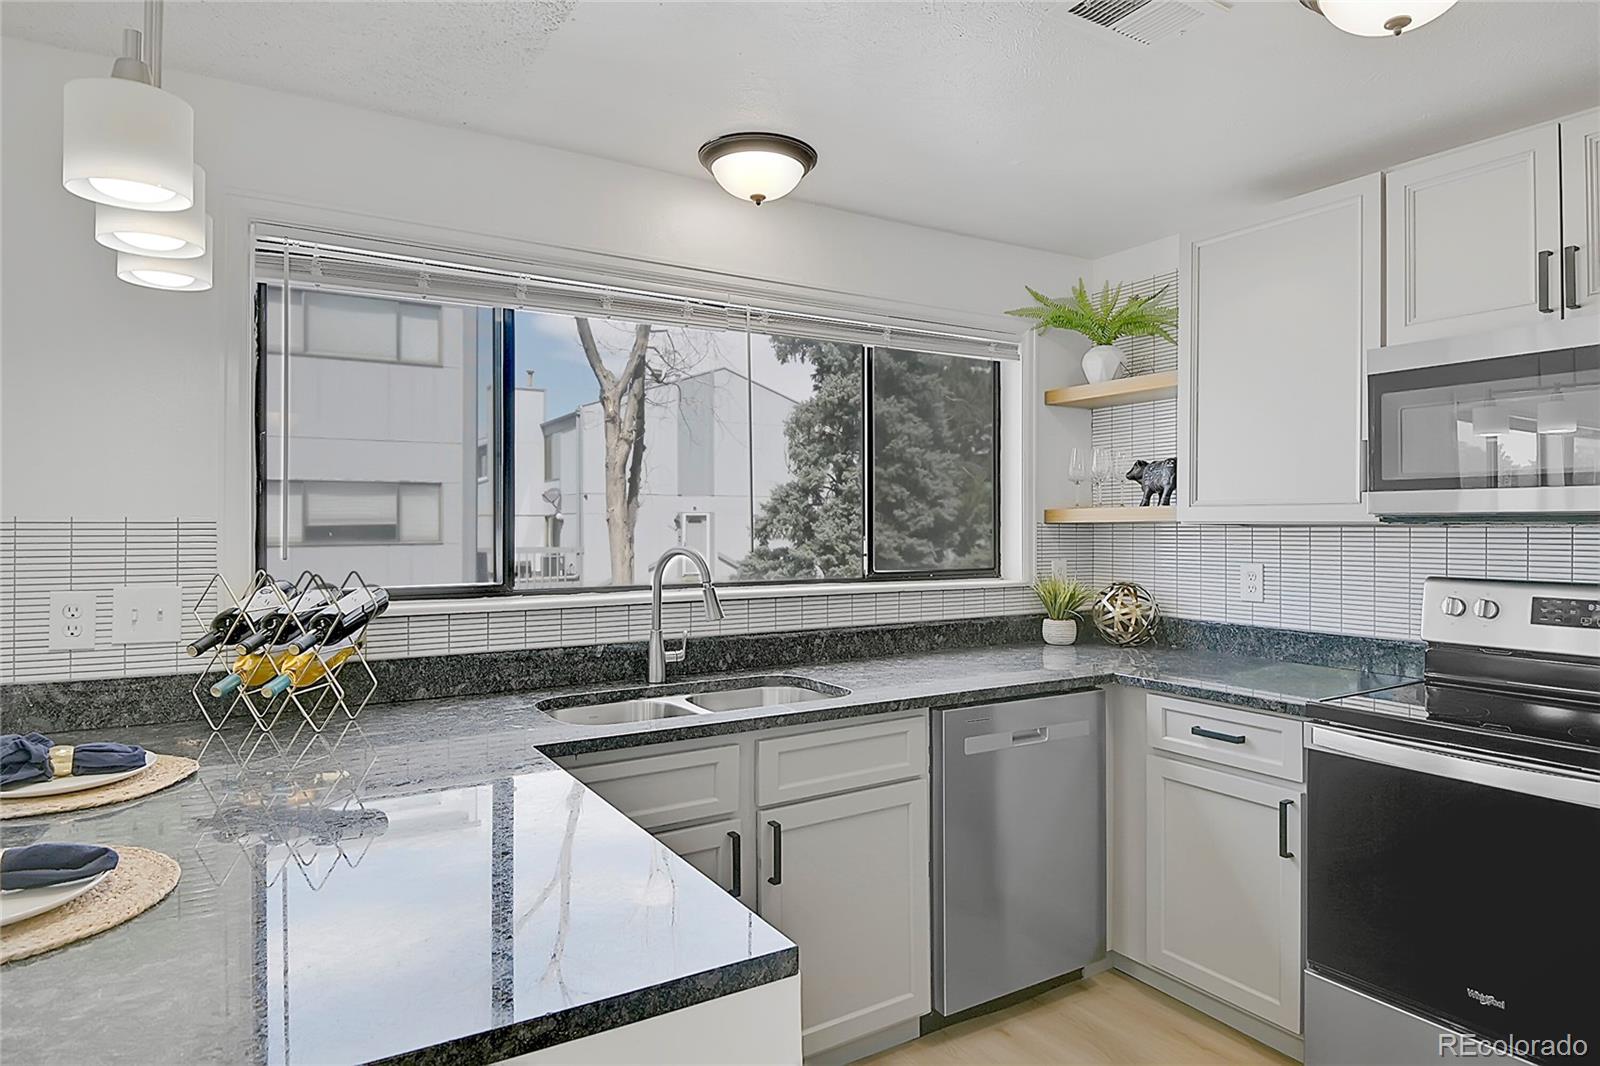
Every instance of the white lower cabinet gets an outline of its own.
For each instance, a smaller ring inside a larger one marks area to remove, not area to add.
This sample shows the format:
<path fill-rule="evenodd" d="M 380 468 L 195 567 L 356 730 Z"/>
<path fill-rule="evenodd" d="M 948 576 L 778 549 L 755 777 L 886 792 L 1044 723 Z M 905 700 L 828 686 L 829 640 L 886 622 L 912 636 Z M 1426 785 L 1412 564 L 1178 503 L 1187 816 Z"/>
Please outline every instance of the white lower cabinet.
<path fill-rule="evenodd" d="M 735 818 L 710 824 L 654 833 L 656 839 L 703 874 L 738 898 L 744 898 L 745 885 L 741 870 L 744 832 L 743 822 Z"/>
<path fill-rule="evenodd" d="M 765 918 L 801 947 L 803 1051 L 810 1056 L 924 1014 L 930 1009 L 928 787 L 921 779 L 761 810 L 760 911 Z"/>
<path fill-rule="evenodd" d="M 575 756 L 557 760 L 591 789 L 653 833 L 660 842 L 745 903 L 799 946 L 804 1053 L 812 1056 L 920 1017 L 931 1009 L 928 729 L 926 712 L 847 722 L 841 725 L 755 732 L 730 744 L 726 738 L 649 746 L 639 751 Z"/>
<path fill-rule="evenodd" d="M 1146 963 L 1293 1033 L 1300 1029 L 1301 913 L 1299 812 L 1302 805 L 1300 789 L 1289 782 L 1271 783 L 1228 771 L 1150 754 L 1146 768 Z"/>

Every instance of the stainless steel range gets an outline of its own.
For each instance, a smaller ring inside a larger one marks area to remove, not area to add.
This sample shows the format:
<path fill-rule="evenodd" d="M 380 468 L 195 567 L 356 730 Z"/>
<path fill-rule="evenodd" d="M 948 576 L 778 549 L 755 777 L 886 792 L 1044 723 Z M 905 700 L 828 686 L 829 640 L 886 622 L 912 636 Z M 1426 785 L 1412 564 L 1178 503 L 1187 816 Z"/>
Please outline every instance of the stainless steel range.
<path fill-rule="evenodd" d="M 1308 758 L 1305 1061 L 1312 1066 L 1437 1062 L 1462 1057 L 1479 1062 L 1600 1063 L 1600 687 L 1600 586 L 1436 579 L 1425 582 L 1425 678 L 1419 682 L 1314 704 Z"/>

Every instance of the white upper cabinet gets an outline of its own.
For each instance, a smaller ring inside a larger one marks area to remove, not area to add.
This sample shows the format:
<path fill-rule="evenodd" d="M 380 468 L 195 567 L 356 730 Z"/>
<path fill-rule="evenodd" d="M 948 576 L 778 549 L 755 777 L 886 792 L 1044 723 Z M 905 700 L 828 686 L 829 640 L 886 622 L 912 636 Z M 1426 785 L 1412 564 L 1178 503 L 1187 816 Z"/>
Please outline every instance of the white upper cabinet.
<path fill-rule="evenodd" d="M 1226 229 L 1184 240 L 1180 299 L 1179 520 L 1340 522 L 1368 520 L 1363 491 L 1364 360 L 1367 349 L 1381 344 L 1382 270 L 1381 179 L 1375 174 L 1286 201 Z"/>
<path fill-rule="evenodd" d="M 1394 168 L 1385 175 L 1387 223 L 1387 344 L 1396 344 L 1538 323 L 1560 315 L 1561 219 L 1561 137 L 1557 123 L 1548 123 Z"/>
<path fill-rule="evenodd" d="M 1594 110 L 1560 122 L 1563 221 L 1561 306 L 1565 317 L 1600 313 L 1600 110 Z"/>

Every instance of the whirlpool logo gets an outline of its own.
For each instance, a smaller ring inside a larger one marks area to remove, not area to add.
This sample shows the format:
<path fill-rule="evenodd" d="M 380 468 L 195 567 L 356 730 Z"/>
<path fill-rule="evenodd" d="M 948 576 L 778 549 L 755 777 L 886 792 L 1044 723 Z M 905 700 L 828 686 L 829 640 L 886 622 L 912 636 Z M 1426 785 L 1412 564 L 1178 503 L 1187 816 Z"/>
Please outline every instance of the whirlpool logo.
<path fill-rule="evenodd" d="M 1466 992 L 1469 998 L 1484 1006 L 1492 1007 L 1502 1010 L 1506 1009 L 1505 1001 L 1472 988 L 1467 988 Z"/>

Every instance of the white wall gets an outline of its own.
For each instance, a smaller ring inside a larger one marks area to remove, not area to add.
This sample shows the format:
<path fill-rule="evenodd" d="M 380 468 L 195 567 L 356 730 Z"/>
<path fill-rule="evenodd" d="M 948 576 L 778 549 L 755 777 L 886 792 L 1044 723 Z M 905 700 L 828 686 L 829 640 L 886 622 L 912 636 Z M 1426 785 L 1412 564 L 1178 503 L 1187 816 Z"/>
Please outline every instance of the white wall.
<path fill-rule="evenodd" d="M 72 77 L 105 76 L 111 60 L 6 38 L 3 43 L 3 157 L 0 161 L 0 227 L 4 231 L 0 452 L 0 517 L 212 517 L 220 520 L 224 566 L 249 565 L 251 450 L 249 410 L 247 224 L 251 218 L 315 225 L 343 224 L 382 236 L 421 239 L 492 253 L 524 249 L 545 258 L 567 249 L 625 257 L 642 268 L 679 267 L 768 280 L 817 291 L 818 300 L 894 309 L 953 324 L 998 326 L 997 311 L 1021 303 L 1023 283 L 1055 289 L 1089 271 L 1084 261 L 789 201 L 759 209 L 738 203 L 705 179 L 693 179 L 172 71 L 165 84 L 196 107 L 197 158 L 207 168 L 209 204 L 217 222 L 217 287 L 206 294 L 159 293 L 117 282 L 111 254 L 91 240 L 92 207 L 60 188 L 61 86 Z"/>

